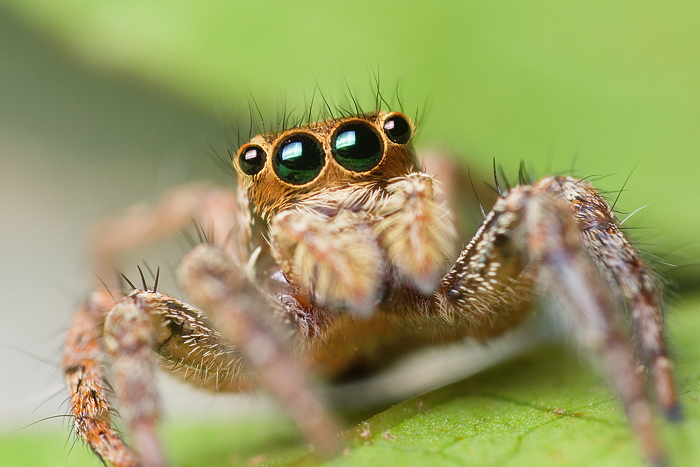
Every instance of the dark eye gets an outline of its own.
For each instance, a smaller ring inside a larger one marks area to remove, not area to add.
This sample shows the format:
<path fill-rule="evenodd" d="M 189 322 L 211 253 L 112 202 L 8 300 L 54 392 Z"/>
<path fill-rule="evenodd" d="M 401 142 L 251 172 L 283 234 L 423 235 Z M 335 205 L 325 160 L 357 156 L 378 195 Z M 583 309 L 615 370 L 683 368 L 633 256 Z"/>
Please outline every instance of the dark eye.
<path fill-rule="evenodd" d="M 357 172 L 364 172 L 373 168 L 381 161 L 383 154 L 383 145 L 379 136 L 371 126 L 364 122 L 350 122 L 340 126 L 336 131 L 331 141 L 332 153 L 337 162 L 346 169 Z"/>
<path fill-rule="evenodd" d="M 316 138 L 304 133 L 298 133 L 286 138 L 277 145 L 274 151 L 273 164 L 273 169 L 280 179 L 288 183 L 296 185 L 301 185 L 309 182 L 315 178 L 320 172 L 324 165 L 325 155 L 321 144 Z"/>
<path fill-rule="evenodd" d="M 397 144 L 406 144 L 412 138 L 412 129 L 410 124 L 406 118 L 397 114 L 386 119 L 384 123 L 383 129 L 389 140 Z"/>
<path fill-rule="evenodd" d="M 264 150 L 258 146 L 252 145 L 244 147 L 240 152 L 238 161 L 241 171 L 245 174 L 251 176 L 256 174 L 261 171 L 264 166 L 266 159 L 266 154 Z"/>

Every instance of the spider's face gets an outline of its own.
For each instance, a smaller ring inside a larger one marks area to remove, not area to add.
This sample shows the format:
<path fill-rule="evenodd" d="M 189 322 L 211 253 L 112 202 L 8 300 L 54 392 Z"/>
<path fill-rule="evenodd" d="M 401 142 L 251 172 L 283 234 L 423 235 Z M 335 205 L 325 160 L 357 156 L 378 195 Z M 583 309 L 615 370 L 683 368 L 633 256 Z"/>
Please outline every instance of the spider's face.
<path fill-rule="evenodd" d="M 376 112 L 347 118 L 331 119 L 284 131 L 280 133 L 271 133 L 257 136 L 240 148 L 234 158 L 234 165 L 239 175 L 240 186 L 245 188 L 254 210 L 266 220 L 297 201 L 320 191 L 354 185 L 385 187 L 390 179 L 419 170 L 411 142 L 416 127 L 404 114 L 396 112 Z"/>

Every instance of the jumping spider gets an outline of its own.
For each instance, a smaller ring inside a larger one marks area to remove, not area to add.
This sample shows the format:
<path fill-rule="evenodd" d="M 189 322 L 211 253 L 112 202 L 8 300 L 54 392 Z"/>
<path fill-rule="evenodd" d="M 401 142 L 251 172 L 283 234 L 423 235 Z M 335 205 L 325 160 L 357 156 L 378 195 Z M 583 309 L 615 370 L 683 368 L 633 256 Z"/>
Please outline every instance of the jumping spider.
<path fill-rule="evenodd" d="M 159 416 L 154 374 L 158 363 L 205 387 L 221 391 L 248 391 L 260 385 L 273 393 L 306 435 L 320 449 L 337 453 L 339 429 L 306 381 L 309 372 L 334 382 L 381 365 L 419 347 L 466 338 L 487 340 L 519 324 L 528 315 L 536 298 L 545 292 L 559 298 L 579 337 L 604 363 L 649 461 L 663 464 L 663 454 L 639 368 L 644 363 L 654 387 L 658 406 L 671 418 L 681 415 L 665 343 L 659 280 L 623 235 L 609 205 L 588 182 L 565 176 L 547 177 L 529 184 L 524 182 L 500 195 L 473 238 L 450 264 L 456 233 L 449 208 L 440 200 L 437 179 L 422 169 L 411 145 L 415 125 L 402 113 L 379 111 L 350 117 L 334 118 L 252 138 L 232 155 L 239 182 L 237 191 L 199 186 L 173 192 L 152 212 L 135 211 L 98 228 L 94 249 L 98 273 L 108 278 L 119 252 L 196 219 L 211 235 L 186 255 L 178 269 L 178 283 L 199 309 L 158 290 L 157 286 L 137 288 L 115 300 L 108 291 L 94 292 L 73 317 L 62 361 L 77 433 L 102 460 L 117 466 L 162 466 L 166 463 L 154 429 Z M 132 451 L 112 427 L 103 362 L 105 352 L 110 356 L 109 377 L 134 445 Z M 446 199 L 460 199 L 464 187 L 453 187 Z"/>

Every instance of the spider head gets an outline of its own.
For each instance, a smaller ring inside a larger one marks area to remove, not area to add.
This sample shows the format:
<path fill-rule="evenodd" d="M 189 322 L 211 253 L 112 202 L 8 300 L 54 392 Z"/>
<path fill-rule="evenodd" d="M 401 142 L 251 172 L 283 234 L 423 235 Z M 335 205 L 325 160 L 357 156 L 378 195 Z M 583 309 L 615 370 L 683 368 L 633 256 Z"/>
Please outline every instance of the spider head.
<path fill-rule="evenodd" d="M 400 112 L 379 112 L 322 121 L 276 133 L 260 134 L 241 147 L 232 159 L 239 176 L 239 186 L 244 188 L 254 211 L 264 219 L 269 219 L 276 213 L 318 192 L 353 185 L 364 185 L 369 189 L 386 187 L 390 179 L 419 170 L 417 160 L 411 144 L 415 129 L 413 123 Z"/>

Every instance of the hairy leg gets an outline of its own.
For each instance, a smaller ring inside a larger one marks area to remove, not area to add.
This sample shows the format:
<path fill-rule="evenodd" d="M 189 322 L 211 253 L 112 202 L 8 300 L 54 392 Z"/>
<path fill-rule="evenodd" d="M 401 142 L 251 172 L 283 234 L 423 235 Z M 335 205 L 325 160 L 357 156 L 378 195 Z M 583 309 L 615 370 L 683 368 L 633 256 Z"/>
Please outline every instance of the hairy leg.
<path fill-rule="evenodd" d="M 521 318 L 534 297 L 533 292 L 550 292 L 560 299 L 562 309 L 574 324 L 575 335 L 606 363 L 613 385 L 620 396 L 634 430 L 640 438 L 648 458 L 656 464 L 663 464 L 661 445 L 653 421 L 653 415 L 644 391 L 644 386 L 636 371 L 638 366 L 629 347 L 629 339 L 624 327 L 624 314 L 620 307 L 618 294 L 610 291 L 622 288 L 599 271 L 588 245 L 582 237 L 585 233 L 577 221 L 567 200 L 550 187 L 554 179 L 546 179 L 532 186 L 517 187 L 498 200 L 474 238 L 461 254 L 452 270 L 446 275 L 437 294 L 440 310 L 444 319 L 457 323 L 462 320 L 469 333 L 482 337 L 500 332 Z M 594 200 L 583 197 L 577 199 L 591 210 Z M 601 249 L 608 248 L 603 242 L 593 240 L 595 247 Z"/>
<path fill-rule="evenodd" d="M 664 329 L 664 320 L 662 310 L 662 289 L 659 279 L 649 266 L 638 254 L 620 230 L 619 223 L 611 211 L 607 203 L 590 184 L 568 177 L 543 179 L 538 184 L 553 192 L 563 195 L 573 212 L 582 234 L 583 243 L 601 273 L 609 282 L 617 285 L 617 289 L 627 305 L 631 319 L 633 333 L 641 361 L 650 368 L 658 404 L 670 420 L 682 417 L 672 373 L 672 366 L 669 358 Z"/>
<path fill-rule="evenodd" d="M 118 267 L 120 256 L 127 252 L 178 232 L 196 222 L 217 243 L 226 246 L 230 253 L 239 258 L 247 258 L 246 252 L 242 250 L 249 236 L 247 213 L 238 208 L 236 191 L 199 183 L 173 189 L 166 193 L 154 205 L 142 204 L 134 205 L 115 216 L 102 220 L 92 230 L 90 236 L 90 249 L 92 265 L 97 276 L 106 282 L 111 290 L 118 291 L 121 287 L 118 276 L 115 272 Z"/>
<path fill-rule="evenodd" d="M 164 357 L 159 361 L 192 382 L 211 389 L 229 391 L 248 390 L 256 384 L 249 376 L 240 352 L 210 326 L 209 322 L 200 312 L 172 297 L 153 290 L 134 290 L 129 296 L 118 300 L 116 304 L 107 291 L 98 293 L 76 313 L 66 342 L 63 365 L 71 395 L 72 410 L 76 424 L 76 432 L 101 458 L 119 467 L 137 465 L 164 465 L 164 459 L 155 431 L 158 414 L 157 394 L 153 378 L 156 361 L 152 350 Z M 245 212 L 239 209 L 236 192 L 205 185 L 192 185 L 169 192 L 153 207 L 142 205 L 134 206 L 117 217 L 103 221 L 93 230 L 92 253 L 95 258 L 97 276 L 103 278 L 112 277 L 119 256 L 126 251 L 171 234 L 194 222 L 235 262 L 237 270 L 242 271 L 238 265 L 247 260 L 247 247 L 251 234 Z M 120 402 L 120 410 L 130 426 L 138 456 L 125 444 L 111 425 L 110 408 L 105 392 L 109 386 L 103 374 L 104 357 L 103 338 L 114 363 L 110 377 Z M 312 440 L 326 446 L 333 445 L 327 439 L 339 432 L 334 424 L 324 435 L 311 436 Z M 246 283 L 241 295 L 255 287 L 250 283 Z M 108 282 L 108 287 L 116 291 L 120 284 Z M 331 426 L 326 415 L 326 429 Z"/>
<path fill-rule="evenodd" d="M 80 308 L 74 315 L 67 335 L 66 344 L 61 364 L 65 375 L 65 380 L 70 392 L 70 402 L 76 433 L 99 457 L 117 467 L 129 467 L 137 465 L 136 457 L 132 450 L 126 445 L 111 424 L 111 408 L 106 395 L 107 385 L 103 375 L 104 352 L 101 346 L 101 335 L 105 316 L 114 303 L 108 292 L 96 292 Z"/>
<path fill-rule="evenodd" d="M 277 299 L 265 294 L 249 281 L 249 276 L 224 249 L 213 245 L 202 244 L 192 250 L 183 260 L 178 272 L 179 279 L 184 289 L 208 314 L 226 339 L 240 348 L 255 379 L 273 393 L 309 440 L 324 453 L 334 453 L 339 449 L 340 442 L 337 436 L 340 431 L 338 426 L 328 413 L 324 405 L 313 392 L 304 369 L 293 356 L 294 351 L 290 336 L 294 336 L 297 324 Z M 287 325 L 286 329 L 280 329 L 280 324 Z"/>
<path fill-rule="evenodd" d="M 167 365 L 187 375 L 191 382 L 216 390 L 237 391 L 250 389 L 253 385 L 245 373 L 240 352 L 225 341 L 219 333 L 214 331 L 201 313 L 184 303 L 168 295 L 153 290 L 135 290 L 115 304 L 107 292 L 96 293 L 75 315 L 68 335 L 62 363 L 71 395 L 71 405 L 77 434 L 103 459 L 119 467 L 137 465 L 137 457 L 125 444 L 111 425 L 111 408 L 107 400 L 106 391 L 109 386 L 103 373 L 105 350 L 112 356 L 112 363 L 109 374 L 119 403 L 119 411 L 127 422 L 141 465 L 150 466 L 164 465 L 164 460 L 155 430 L 158 417 L 158 397 L 155 382 L 156 351 Z"/>

